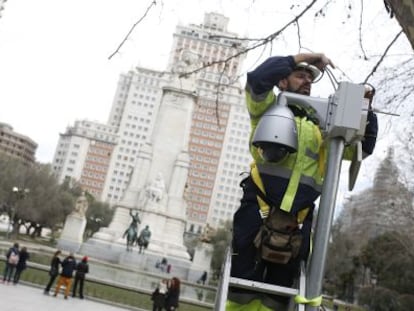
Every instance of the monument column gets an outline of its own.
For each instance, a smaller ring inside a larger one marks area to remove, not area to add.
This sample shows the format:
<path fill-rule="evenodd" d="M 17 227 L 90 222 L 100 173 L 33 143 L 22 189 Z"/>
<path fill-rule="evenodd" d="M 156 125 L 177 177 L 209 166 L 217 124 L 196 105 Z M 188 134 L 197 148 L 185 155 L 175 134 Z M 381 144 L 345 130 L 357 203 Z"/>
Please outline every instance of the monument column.
<path fill-rule="evenodd" d="M 168 257 L 182 263 L 188 264 L 190 257 L 183 242 L 186 220 L 186 204 L 183 198 L 183 194 L 187 179 L 189 164 L 188 145 L 192 120 L 193 107 L 198 97 L 194 75 L 180 78 L 180 71 L 171 72 L 169 81 L 163 88 L 163 93 L 154 124 L 154 129 L 151 137 L 152 151 L 150 143 L 141 149 L 138 158 L 129 186 L 116 210 L 114 217 L 109 227 L 97 233 L 95 237 L 102 240 L 98 243 L 102 250 L 106 247 L 113 250 L 121 245 L 122 240 L 118 239 L 124 233 L 130 222 L 129 209 L 138 209 L 141 220 L 141 226 L 148 226 L 153 233 L 145 256 L 150 255 Z M 199 61 L 199 57 L 188 52 L 185 56 L 182 67 L 188 70 Z M 112 234 L 112 240 L 103 243 L 105 230 Z M 121 261 L 126 262 L 127 258 L 123 256 Z"/>
<path fill-rule="evenodd" d="M 115 241 L 119 239 L 129 225 L 130 221 L 129 212 L 130 208 L 136 207 L 143 203 L 139 201 L 144 199 L 145 195 L 142 195 L 149 171 L 151 163 L 152 153 L 152 145 L 148 143 L 142 146 L 138 152 L 136 166 L 135 166 L 128 186 L 120 203 L 116 206 L 113 218 L 110 224 L 107 228 L 101 228 L 98 232 L 93 235 L 93 239 L 98 239 L 106 241 Z"/>
<path fill-rule="evenodd" d="M 178 156 L 174 166 L 173 173 L 169 190 L 169 199 L 167 207 L 167 214 L 172 217 L 167 218 L 164 232 L 169 235 L 171 234 L 176 237 L 176 240 L 171 242 L 177 245 L 183 245 L 183 234 L 185 230 L 186 221 L 185 218 L 187 206 L 183 198 L 184 191 L 187 179 L 190 159 L 188 153 L 183 151 Z"/>

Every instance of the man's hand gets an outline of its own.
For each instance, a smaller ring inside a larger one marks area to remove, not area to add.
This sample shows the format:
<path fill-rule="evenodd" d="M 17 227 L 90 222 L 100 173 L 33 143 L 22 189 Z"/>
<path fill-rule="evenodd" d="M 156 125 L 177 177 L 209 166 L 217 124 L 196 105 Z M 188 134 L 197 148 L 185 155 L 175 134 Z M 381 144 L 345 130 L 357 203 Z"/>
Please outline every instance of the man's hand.
<path fill-rule="evenodd" d="M 319 70 L 324 71 L 325 67 L 329 65 L 333 68 L 335 68 L 334 64 L 332 62 L 325 54 L 321 53 L 301 53 L 294 56 L 295 63 L 306 62 L 309 64 L 316 66 Z"/>
<path fill-rule="evenodd" d="M 320 58 L 314 62 L 311 62 L 309 63 L 315 66 L 322 71 L 324 71 L 326 66 L 329 65 L 333 68 L 335 68 L 335 67 L 331 60 L 323 54 L 320 54 Z"/>
<path fill-rule="evenodd" d="M 365 85 L 365 89 L 364 98 L 368 99 L 369 103 L 368 108 L 370 111 L 372 108 L 372 104 L 373 98 L 375 94 L 375 90 L 372 86 L 368 85 Z"/>

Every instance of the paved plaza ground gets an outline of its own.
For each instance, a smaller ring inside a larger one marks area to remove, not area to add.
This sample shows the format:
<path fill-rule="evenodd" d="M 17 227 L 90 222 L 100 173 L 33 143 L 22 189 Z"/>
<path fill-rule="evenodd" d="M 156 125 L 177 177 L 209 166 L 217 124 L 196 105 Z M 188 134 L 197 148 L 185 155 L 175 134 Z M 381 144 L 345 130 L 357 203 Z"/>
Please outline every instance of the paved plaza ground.
<path fill-rule="evenodd" d="M 34 287 L 22 284 L 14 285 L 7 285 L 0 282 L 0 310 L 5 311 L 26 311 L 30 310 L 41 311 L 78 311 L 82 310 L 95 311 L 121 311 L 125 310 L 144 311 L 144 309 L 132 308 L 124 308 L 92 300 L 86 298 L 82 300 L 78 298 L 69 297 L 66 301 L 64 298 L 62 293 L 56 297 L 43 295 L 43 289 L 38 287 Z"/>

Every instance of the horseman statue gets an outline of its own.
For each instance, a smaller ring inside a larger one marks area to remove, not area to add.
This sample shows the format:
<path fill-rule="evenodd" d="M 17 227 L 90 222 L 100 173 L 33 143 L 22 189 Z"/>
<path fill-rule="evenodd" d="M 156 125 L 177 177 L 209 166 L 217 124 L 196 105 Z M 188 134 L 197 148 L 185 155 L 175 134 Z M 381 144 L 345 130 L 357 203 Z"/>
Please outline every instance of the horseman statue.
<path fill-rule="evenodd" d="M 133 244 L 137 241 L 138 229 L 138 224 L 141 223 L 138 212 L 137 210 L 134 215 L 132 212 L 132 209 L 130 209 L 129 214 L 131 216 L 132 220 L 130 225 L 126 230 L 124 233 L 123 237 L 127 236 L 127 251 L 132 250 L 132 248 Z"/>
<path fill-rule="evenodd" d="M 144 229 L 141 232 L 139 236 L 137 241 L 139 248 L 139 253 L 143 253 L 146 248 L 148 247 L 151 236 L 151 232 L 148 225 L 146 225 Z"/>

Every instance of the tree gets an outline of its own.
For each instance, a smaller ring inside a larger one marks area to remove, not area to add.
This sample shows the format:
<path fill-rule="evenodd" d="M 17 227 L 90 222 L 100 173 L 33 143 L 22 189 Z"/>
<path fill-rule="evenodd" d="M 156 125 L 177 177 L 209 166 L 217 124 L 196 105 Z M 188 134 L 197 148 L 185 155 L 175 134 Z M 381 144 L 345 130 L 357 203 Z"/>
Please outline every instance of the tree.
<path fill-rule="evenodd" d="M 398 300 L 398 293 L 389 289 L 381 287 L 377 287 L 369 288 L 370 287 L 362 289 L 360 296 L 359 303 L 364 306 L 368 307 L 368 310 L 373 311 L 396 311 L 400 310 L 398 306 L 399 305 Z"/>
<path fill-rule="evenodd" d="M 212 236 L 210 241 L 213 247 L 213 251 L 211 265 L 212 270 L 214 276 L 218 276 L 220 272 L 224 259 L 226 251 L 230 245 L 231 237 L 231 222 L 227 221 L 222 227 L 218 228 L 213 236 Z"/>
<path fill-rule="evenodd" d="M 386 158 L 380 164 L 375 175 L 373 187 L 355 195 L 346 202 L 332 230 L 332 241 L 329 252 L 325 287 L 330 293 L 345 297 L 345 283 L 354 277 L 354 284 L 364 286 L 370 283 L 370 272 L 378 275 L 379 285 L 395 291 L 400 294 L 406 294 L 412 291 L 412 274 L 414 270 L 411 266 L 414 260 L 413 251 L 414 240 L 412 230 L 412 222 L 414 218 L 413 195 L 401 181 L 399 170 L 395 163 L 393 148 L 388 151 Z M 360 266 L 354 265 L 353 257 L 359 258 Z"/>
<path fill-rule="evenodd" d="M 355 294 L 355 286 L 361 283 L 362 269 L 359 258 L 359 252 L 355 242 L 355 237 L 351 234 L 347 232 L 340 232 L 340 223 L 334 224 L 332 236 L 333 241 L 330 245 L 328 251 L 327 262 L 324 282 L 323 286 L 325 291 L 330 295 L 338 297 L 347 301 L 352 302 Z"/>
<path fill-rule="evenodd" d="M 414 259 L 408 254 L 406 250 L 399 241 L 410 238 L 397 232 L 389 232 L 370 241 L 362 251 L 361 254 L 365 266 L 369 267 L 371 271 L 377 275 L 377 285 L 396 291 L 400 294 L 409 294 L 414 292 Z"/>
<path fill-rule="evenodd" d="M 411 44 L 414 50 L 414 6 L 412 0 L 385 0 L 384 3 L 388 12 L 389 11 L 391 18 L 394 14 Z"/>
<path fill-rule="evenodd" d="M 49 165 L 36 163 L 32 165 L 26 165 L 20 161 L 5 155 L 0 155 L 0 202 L 2 207 L 2 211 L 7 213 L 12 221 L 12 234 L 17 235 L 21 226 L 26 226 L 26 234 L 31 234 L 33 237 L 41 235 L 42 228 L 47 227 L 52 230 L 52 237 L 55 230 L 62 225 L 66 217 L 73 209 L 76 197 L 74 194 L 78 192 L 78 188 L 70 188 L 67 184 L 59 185 Z M 23 197 L 20 192 L 14 192 L 13 188 L 28 190 Z"/>

